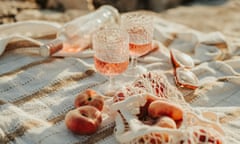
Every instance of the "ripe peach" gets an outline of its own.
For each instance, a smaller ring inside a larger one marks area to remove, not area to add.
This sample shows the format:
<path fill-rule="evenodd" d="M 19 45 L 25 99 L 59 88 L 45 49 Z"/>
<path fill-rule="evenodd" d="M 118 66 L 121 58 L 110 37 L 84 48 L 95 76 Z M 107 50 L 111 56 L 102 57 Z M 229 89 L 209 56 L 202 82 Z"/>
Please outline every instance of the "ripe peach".
<path fill-rule="evenodd" d="M 91 89 L 88 89 L 84 91 L 78 95 L 75 99 L 74 104 L 76 108 L 84 105 L 90 105 L 95 107 L 99 110 L 102 111 L 104 104 L 104 98 L 95 91 Z"/>
<path fill-rule="evenodd" d="M 161 100 L 157 100 L 153 101 L 149 106 L 148 111 L 149 116 L 151 116 L 153 118 L 158 118 L 162 116 L 168 116 L 174 120 L 175 121 L 181 121 L 183 118 L 183 111 L 181 107 L 175 104 Z"/>
<path fill-rule="evenodd" d="M 148 108 L 151 103 L 157 99 L 156 97 L 151 96 L 147 94 L 145 98 L 146 100 L 146 101 L 145 105 L 140 107 L 140 113 L 136 116 L 138 116 L 139 120 L 143 120 L 147 119 L 148 115 Z"/>
<path fill-rule="evenodd" d="M 95 107 L 86 105 L 87 106 L 82 106 L 76 109 L 69 111 L 65 117 L 65 123 L 68 129 L 77 134 L 92 134 L 95 132 L 96 132 L 102 121 L 102 119 L 101 112 L 96 108 Z"/>
<path fill-rule="evenodd" d="M 160 127 L 169 128 L 176 129 L 177 127 L 177 126 L 174 120 L 171 118 L 167 116 L 163 116 L 161 117 L 157 120 L 157 121 L 155 125 L 159 126 Z"/>

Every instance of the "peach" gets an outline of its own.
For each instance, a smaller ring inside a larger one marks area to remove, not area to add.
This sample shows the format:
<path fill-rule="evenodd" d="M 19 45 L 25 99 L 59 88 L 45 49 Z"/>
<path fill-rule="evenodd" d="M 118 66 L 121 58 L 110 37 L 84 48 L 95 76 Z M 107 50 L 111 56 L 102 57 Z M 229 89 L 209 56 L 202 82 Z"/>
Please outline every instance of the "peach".
<path fill-rule="evenodd" d="M 145 98 L 146 100 L 146 101 L 145 105 L 140 107 L 140 113 L 136 116 L 138 116 L 139 120 L 145 120 L 148 116 L 148 108 L 151 103 L 156 100 L 157 100 L 157 98 L 149 95 L 147 94 Z"/>
<path fill-rule="evenodd" d="M 183 111 L 181 107 L 177 105 L 176 104 L 161 100 L 157 100 L 153 101 L 149 106 L 148 109 L 148 113 L 150 117 L 155 118 L 160 118 L 162 116 L 167 116 L 171 118 L 175 121 L 181 121 L 183 118 Z"/>
<path fill-rule="evenodd" d="M 74 133 L 79 134 L 86 135 L 95 133 L 99 127 L 102 121 L 102 119 L 101 112 L 96 108 L 92 106 L 86 105 L 87 106 L 82 106 L 76 109 L 69 111 L 65 117 L 65 123 L 68 129 Z"/>
<path fill-rule="evenodd" d="M 99 110 L 102 111 L 104 104 L 104 98 L 95 91 L 91 89 L 88 89 L 84 91 L 78 95 L 75 99 L 74 104 L 76 108 L 84 105 L 90 105 L 95 107 Z"/>
<path fill-rule="evenodd" d="M 163 116 L 161 117 L 157 120 L 157 121 L 155 125 L 159 126 L 160 127 L 169 128 L 176 129 L 177 127 L 177 126 L 174 120 L 171 118 L 167 116 Z"/>

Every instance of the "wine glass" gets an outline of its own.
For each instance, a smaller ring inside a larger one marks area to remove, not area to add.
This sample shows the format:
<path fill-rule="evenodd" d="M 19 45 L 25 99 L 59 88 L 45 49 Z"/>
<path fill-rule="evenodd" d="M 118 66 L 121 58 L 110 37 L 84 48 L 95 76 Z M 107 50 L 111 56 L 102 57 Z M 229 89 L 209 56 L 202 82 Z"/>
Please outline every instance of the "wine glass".
<path fill-rule="evenodd" d="M 100 74 L 104 75 L 109 76 L 109 82 L 105 85 L 100 86 L 99 91 L 105 94 L 114 92 L 115 91 L 120 87 L 120 84 L 115 84 L 114 81 L 113 76 L 119 75 L 120 74 L 127 70 L 129 62 L 129 37 L 127 32 L 118 28 L 106 28 L 96 32 L 93 36 L 93 48 L 95 52 L 94 57 L 94 64 L 96 69 Z"/>
<path fill-rule="evenodd" d="M 121 16 L 121 28 L 127 31 L 129 35 L 129 47 L 131 59 L 131 63 L 129 68 L 126 73 L 128 75 L 132 77 L 134 77 L 138 76 L 138 75 L 146 72 L 145 68 L 138 65 L 137 64 L 137 58 L 140 56 L 144 55 L 149 52 L 152 48 L 153 27 L 152 17 L 151 16 L 138 13 L 128 13 Z"/>

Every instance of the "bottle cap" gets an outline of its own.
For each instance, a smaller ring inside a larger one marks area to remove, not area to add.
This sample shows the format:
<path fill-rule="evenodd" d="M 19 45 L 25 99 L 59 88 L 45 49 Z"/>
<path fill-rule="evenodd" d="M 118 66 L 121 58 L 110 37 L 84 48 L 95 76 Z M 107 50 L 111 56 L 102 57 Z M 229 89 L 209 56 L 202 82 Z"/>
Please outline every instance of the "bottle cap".
<path fill-rule="evenodd" d="M 44 46 L 40 46 L 40 48 L 39 52 L 41 56 L 46 57 L 50 56 L 50 49 L 48 45 L 42 45 Z"/>
<path fill-rule="evenodd" d="M 41 46 L 40 47 L 39 52 L 41 56 L 47 57 L 52 55 L 57 52 L 63 48 L 63 41 L 59 39 L 54 39 L 56 40 L 50 41 L 51 42 L 45 44 Z"/>

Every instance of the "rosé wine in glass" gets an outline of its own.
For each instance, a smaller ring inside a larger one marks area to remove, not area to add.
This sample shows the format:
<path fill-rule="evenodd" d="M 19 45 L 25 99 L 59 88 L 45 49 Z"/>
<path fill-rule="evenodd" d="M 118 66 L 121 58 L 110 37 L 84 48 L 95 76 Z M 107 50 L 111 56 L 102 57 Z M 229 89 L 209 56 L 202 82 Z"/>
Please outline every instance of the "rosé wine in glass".
<path fill-rule="evenodd" d="M 122 73 L 127 69 L 129 61 L 129 36 L 127 32 L 119 28 L 108 28 L 110 29 L 105 28 L 96 32 L 93 36 L 93 48 L 95 52 L 94 57 L 94 64 L 96 69 L 100 74 L 105 75 L 109 77 L 109 82 L 108 86 L 104 86 L 104 84 L 99 90 L 106 95 L 107 93 L 111 93 L 112 91 L 116 91 L 121 86 L 119 85 L 115 85 L 113 79 L 114 81 L 113 77 Z"/>
<path fill-rule="evenodd" d="M 94 62 L 95 66 L 99 73 L 106 75 L 118 75 L 122 73 L 128 68 L 129 60 L 126 60 L 122 62 L 108 62 L 98 59 L 100 58 L 94 57 Z"/>
<path fill-rule="evenodd" d="M 145 54 L 151 50 L 152 48 L 152 43 L 140 44 L 129 43 L 130 56 L 131 55 L 137 57 L 138 57 Z"/>

